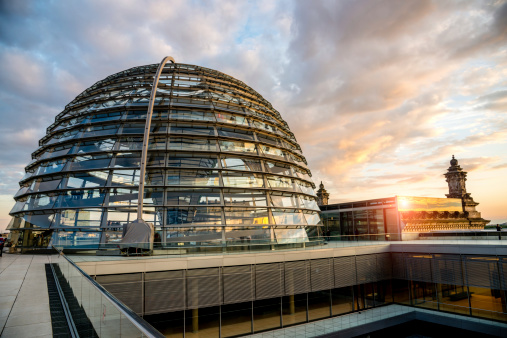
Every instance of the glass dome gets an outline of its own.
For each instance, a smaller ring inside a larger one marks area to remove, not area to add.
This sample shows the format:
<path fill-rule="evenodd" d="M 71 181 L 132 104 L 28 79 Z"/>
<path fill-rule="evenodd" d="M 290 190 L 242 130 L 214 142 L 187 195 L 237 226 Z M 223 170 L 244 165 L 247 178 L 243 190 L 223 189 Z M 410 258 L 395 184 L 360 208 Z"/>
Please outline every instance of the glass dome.
<path fill-rule="evenodd" d="M 218 71 L 193 65 L 168 63 L 164 67 L 157 87 L 149 140 L 143 206 L 143 219 L 155 226 L 155 241 L 162 244 L 219 241 L 272 240 L 281 243 L 306 240 L 309 233 L 317 233 L 320 223 L 311 174 L 294 136 L 280 114 L 260 95 L 242 82 Z M 24 247 L 45 247 L 51 244 L 69 247 L 98 247 L 100 243 L 111 243 L 121 240 L 123 225 L 136 219 L 141 152 L 150 95 L 158 64 L 133 68 L 111 75 L 82 92 L 58 114 L 34 153 L 15 197 L 16 203 L 10 213 L 13 218 L 9 226 L 13 241 Z"/>

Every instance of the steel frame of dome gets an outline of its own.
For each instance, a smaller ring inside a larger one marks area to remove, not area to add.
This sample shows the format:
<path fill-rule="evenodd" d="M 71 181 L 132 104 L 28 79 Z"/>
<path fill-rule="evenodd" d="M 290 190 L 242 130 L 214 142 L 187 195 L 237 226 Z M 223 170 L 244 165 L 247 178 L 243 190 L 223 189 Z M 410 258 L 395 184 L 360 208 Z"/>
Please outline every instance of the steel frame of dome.
<path fill-rule="evenodd" d="M 264 240 L 281 243 L 307 240 L 309 234 L 318 235 L 321 224 L 310 171 L 293 134 L 279 113 L 259 94 L 239 80 L 220 72 L 199 66 L 175 63 L 165 63 L 156 88 L 148 144 L 142 218 L 154 225 L 159 241 L 165 245 L 214 241 Z M 34 153 L 15 197 L 16 203 L 10 213 L 13 217 L 8 227 L 14 242 L 23 247 L 58 245 L 69 247 L 98 247 L 100 243 L 113 243 L 120 240 L 124 225 L 136 219 L 141 161 L 141 153 L 150 97 L 158 64 L 133 68 L 111 75 L 82 92 L 58 114 Z"/>

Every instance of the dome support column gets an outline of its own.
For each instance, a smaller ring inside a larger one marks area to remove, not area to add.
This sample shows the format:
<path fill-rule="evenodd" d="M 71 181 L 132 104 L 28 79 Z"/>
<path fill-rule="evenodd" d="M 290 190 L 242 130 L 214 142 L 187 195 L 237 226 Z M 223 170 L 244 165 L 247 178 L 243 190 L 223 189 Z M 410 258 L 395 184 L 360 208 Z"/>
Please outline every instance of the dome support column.
<path fill-rule="evenodd" d="M 151 92 L 150 97 L 145 126 L 142 150 L 140 169 L 139 187 L 137 209 L 137 220 L 126 225 L 124 229 L 122 240 L 120 245 L 120 249 L 128 254 L 132 251 L 138 254 L 138 250 L 148 250 L 153 253 L 154 232 L 154 225 L 150 224 L 143 220 L 144 185 L 145 185 L 146 168 L 148 148 L 153 110 L 159 79 L 165 65 L 169 61 L 176 63 L 172 57 L 166 56 L 159 65 L 155 76 Z"/>

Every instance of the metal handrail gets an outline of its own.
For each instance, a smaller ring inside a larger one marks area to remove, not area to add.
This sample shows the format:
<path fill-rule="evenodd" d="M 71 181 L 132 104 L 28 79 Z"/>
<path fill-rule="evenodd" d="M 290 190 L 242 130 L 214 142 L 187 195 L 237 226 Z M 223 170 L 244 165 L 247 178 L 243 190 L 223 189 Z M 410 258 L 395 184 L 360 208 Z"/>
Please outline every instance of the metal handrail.
<path fill-rule="evenodd" d="M 63 250 L 59 251 L 56 247 L 52 246 L 54 250 L 55 250 L 70 264 L 86 279 L 104 296 L 135 326 L 146 336 L 152 338 L 161 338 L 166 337 L 163 335 L 142 318 L 118 300 L 104 288 L 86 273 L 63 253 Z"/>

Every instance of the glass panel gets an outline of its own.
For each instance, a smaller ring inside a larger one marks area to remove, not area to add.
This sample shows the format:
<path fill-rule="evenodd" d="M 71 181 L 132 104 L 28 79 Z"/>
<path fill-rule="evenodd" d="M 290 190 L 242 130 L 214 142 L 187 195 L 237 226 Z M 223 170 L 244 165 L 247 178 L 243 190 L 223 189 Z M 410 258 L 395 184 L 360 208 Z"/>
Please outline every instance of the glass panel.
<path fill-rule="evenodd" d="M 251 333 L 252 325 L 252 302 L 246 302 L 237 304 L 221 305 L 221 337 L 229 337 L 248 334 Z"/>
<path fill-rule="evenodd" d="M 51 157 L 53 158 L 59 156 L 67 155 L 74 145 L 74 143 L 73 143 L 65 145 L 56 147 L 48 150 L 40 159 L 50 158 Z"/>
<path fill-rule="evenodd" d="M 74 173 L 69 176 L 67 183 L 66 188 L 86 188 L 101 187 L 105 186 L 107 181 L 108 175 L 108 171 L 91 171 L 84 173 Z"/>
<path fill-rule="evenodd" d="M 190 338 L 198 338 L 203 337 L 210 338 L 219 337 L 220 313 L 220 309 L 217 305 L 213 307 L 201 308 L 200 309 L 190 310 L 185 311 L 186 318 L 185 319 L 185 337 Z M 193 317 L 197 317 L 194 322 Z"/>
<path fill-rule="evenodd" d="M 332 298 L 332 316 L 346 313 L 353 311 L 353 302 L 352 287 L 348 286 L 348 287 L 339 288 L 331 290 Z"/>
<path fill-rule="evenodd" d="M 57 207 L 101 207 L 104 201 L 105 193 L 105 189 L 90 189 L 88 190 L 73 190 L 60 193 L 58 200 L 55 205 L 55 209 Z"/>
<path fill-rule="evenodd" d="M 272 157 L 277 157 L 283 159 L 285 159 L 285 152 L 281 149 L 274 147 L 261 144 L 260 147 L 264 155 Z"/>
<path fill-rule="evenodd" d="M 231 141 L 219 140 L 219 143 L 221 151 L 238 152 L 245 152 L 255 154 L 257 154 L 257 149 L 255 144 L 253 143 L 237 141 Z"/>
<path fill-rule="evenodd" d="M 235 129 L 222 127 L 218 127 L 217 129 L 219 137 L 220 136 L 238 138 L 249 140 L 254 140 L 253 133 L 253 132 L 245 130 L 239 129 Z"/>
<path fill-rule="evenodd" d="M 165 166 L 165 154 L 163 153 L 148 153 L 147 156 L 147 167 L 161 167 Z"/>
<path fill-rule="evenodd" d="M 106 113 L 98 114 L 91 116 L 91 118 L 90 122 L 92 123 L 108 121 L 117 120 L 121 119 L 123 112 L 113 112 L 111 113 Z"/>
<path fill-rule="evenodd" d="M 148 143 L 148 149 L 153 150 L 166 150 L 167 140 L 165 137 L 153 137 L 151 136 Z"/>
<path fill-rule="evenodd" d="M 50 228 L 50 227 L 54 220 L 54 216 L 56 216 L 52 213 L 48 214 L 26 214 L 23 216 L 24 222 L 24 228 Z"/>
<path fill-rule="evenodd" d="M 254 240 L 253 244 L 266 243 L 271 243 L 271 234 L 270 230 L 268 226 L 264 226 L 260 227 L 256 226 L 248 226 L 234 227 L 226 226 L 225 229 L 225 237 L 226 241 L 239 241 L 243 243 L 248 243 L 249 241 Z"/>
<path fill-rule="evenodd" d="M 234 191 L 224 190 L 224 197 L 225 205 L 230 206 L 253 206 L 251 207 L 258 206 L 267 206 L 266 195 L 264 191 L 252 191 L 248 190 L 240 191 Z"/>
<path fill-rule="evenodd" d="M 99 243 L 100 238 L 100 234 L 96 232 L 78 232 L 72 231 L 68 232 L 64 231 L 54 231 L 52 239 L 52 245 L 60 247 L 78 247 L 82 248 L 84 247 L 93 248 L 97 248 Z"/>
<path fill-rule="evenodd" d="M 308 225 L 320 225 L 322 224 L 321 221 L 319 214 L 320 213 L 315 212 L 313 213 L 304 213 L 305 218 Z"/>
<path fill-rule="evenodd" d="M 170 150 L 193 150 L 212 151 L 216 151 L 217 149 L 215 140 L 205 139 L 201 139 L 179 138 L 171 138 L 168 148 Z"/>
<path fill-rule="evenodd" d="M 261 174 L 247 173 L 242 172 L 222 171 L 222 176 L 225 187 L 248 187 L 252 188 L 259 187 L 264 187 L 264 182 L 263 178 Z"/>
<path fill-rule="evenodd" d="M 308 293 L 308 312 L 309 320 L 315 320 L 330 317 L 330 309 L 331 311 L 330 303 L 331 299 L 329 290 L 324 290 L 326 291 L 322 291 L 312 292 Z"/>
<path fill-rule="evenodd" d="M 221 212 L 221 208 L 209 207 L 191 207 L 189 208 L 173 208 L 167 210 L 167 225 L 176 225 L 180 224 L 201 226 L 222 224 Z"/>
<path fill-rule="evenodd" d="M 60 222 L 56 226 L 63 227 L 99 227 L 100 225 L 102 214 L 102 209 L 70 209 L 68 210 L 62 210 L 60 213 Z"/>
<path fill-rule="evenodd" d="M 164 185 L 165 178 L 165 174 L 163 170 L 158 170 L 156 171 L 149 171 L 146 176 L 145 180 L 145 184 L 148 186 L 153 185 Z"/>
<path fill-rule="evenodd" d="M 270 172 L 274 174 L 276 174 L 288 176 L 293 176 L 291 169 L 289 165 L 278 162 L 266 162 L 266 169 Z"/>
<path fill-rule="evenodd" d="M 85 128 L 83 133 L 82 138 L 89 137 L 94 137 L 108 135 L 113 135 L 117 133 L 119 126 L 117 125 L 101 125 L 97 126 L 90 126 Z"/>
<path fill-rule="evenodd" d="M 171 110 L 170 119 L 177 120 L 185 120 L 206 121 L 215 121 L 215 119 L 214 114 L 210 112 L 198 111 L 175 110 L 174 110 Z"/>
<path fill-rule="evenodd" d="M 208 189 L 204 190 L 196 189 L 168 189 L 167 191 L 166 204 L 175 206 L 178 205 L 220 205 L 220 191 L 217 189 Z"/>
<path fill-rule="evenodd" d="M 279 207 L 281 207 L 298 208 L 297 197 L 297 195 L 291 194 L 275 193 L 271 193 L 271 196 L 272 206 Z"/>
<path fill-rule="evenodd" d="M 254 301 L 253 306 L 254 328 L 254 332 L 258 332 L 271 329 L 275 329 L 281 327 L 281 302 L 279 297 L 271 299 L 259 300 Z"/>
<path fill-rule="evenodd" d="M 179 228 L 169 227 L 171 228 L 166 228 L 166 243 L 183 242 L 208 241 L 222 241 L 222 227 L 212 227 L 214 228 L 205 227 Z"/>
<path fill-rule="evenodd" d="M 262 171 L 262 168 L 260 160 L 254 159 L 243 158 L 227 157 L 228 158 L 223 158 L 221 159 L 223 167 L 229 169 L 241 170 L 256 171 Z"/>
<path fill-rule="evenodd" d="M 32 195 L 28 200 L 27 204 L 25 205 L 25 209 L 31 210 L 38 209 L 48 209 L 52 208 L 57 198 L 57 195 L 55 194 L 50 195 L 46 194 L 38 194 L 36 195 Z"/>
<path fill-rule="evenodd" d="M 307 224 L 302 212 L 298 210 L 286 209 L 272 209 L 275 224 L 280 225 L 301 225 L 299 224 L 305 225 Z"/>
<path fill-rule="evenodd" d="M 296 180 L 295 180 L 298 191 L 299 191 L 306 194 L 315 196 L 316 195 L 311 184 L 302 181 Z"/>
<path fill-rule="evenodd" d="M 59 185 L 61 181 L 61 176 L 59 177 L 50 177 L 40 178 L 36 180 L 32 183 L 31 192 L 38 192 L 56 190 Z"/>
<path fill-rule="evenodd" d="M 248 122 L 246 118 L 244 116 L 234 115 L 228 113 L 220 112 L 216 112 L 215 114 L 217 121 L 218 122 L 223 123 L 227 123 L 239 125 L 243 125 L 248 126 Z"/>
<path fill-rule="evenodd" d="M 109 201 L 109 205 L 117 207 L 126 206 L 133 206 L 137 205 L 138 199 L 138 189 L 131 189 L 115 188 L 117 187 L 110 189 Z"/>
<path fill-rule="evenodd" d="M 218 161 L 216 156 L 197 155 L 189 154 L 170 154 L 168 164 L 169 167 L 189 167 L 212 168 L 218 168 Z"/>
<path fill-rule="evenodd" d="M 116 156 L 115 163 L 114 167 L 140 167 L 141 157 L 141 153 L 117 153 Z"/>
<path fill-rule="evenodd" d="M 308 209 L 319 210 L 320 212 L 320 208 L 318 206 L 316 199 L 314 198 L 302 195 L 298 195 L 299 197 L 301 206 Z"/>
<path fill-rule="evenodd" d="M 145 124 L 137 123 L 128 123 L 123 125 L 122 134 L 128 134 L 133 133 L 140 134 L 144 134 Z"/>
<path fill-rule="evenodd" d="M 182 134 L 189 135 L 187 134 L 208 135 L 214 135 L 214 128 L 211 126 L 207 126 L 184 124 L 171 124 L 170 134 Z"/>
<path fill-rule="evenodd" d="M 267 209 L 263 208 L 255 208 L 251 209 L 241 208 L 225 208 L 225 212 L 226 222 L 228 226 L 232 225 L 255 224 L 261 225 L 264 224 L 269 224 L 269 219 Z"/>
<path fill-rule="evenodd" d="M 307 294 L 306 293 L 302 294 L 287 296 L 282 297 L 282 303 L 283 323 L 284 327 L 295 324 L 305 322 L 307 321 Z"/>
<path fill-rule="evenodd" d="M 269 185 L 271 188 L 275 188 L 287 190 L 293 190 L 293 184 L 294 180 L 293 179 L 279 176 L 273 176 L 267 175 L 266 177 Z"/>
<path fill-rule="evenodd" d="M 78 156 L 74 158 L 72 162 L 70 162 L 66 168 L 66 171 L 86 169 L 96 169 L 107 168 L 111 162 L 112 154 L 98 154 L 96 155 L 88 155 Z"/>
<path fill-rule="evenodd" d="M 78 155 L 79 154 L 84 153 L 109 151 L 113 149 L 115 143 L 115 139 L 104 139 L 102 140 L 98 140 L 82 142 L 79 146 L 77 150 Z"/>
<path fill-rule="evenodd" d="M 125 151 L 134 150 L 142 150 L 143 141 L 143 137 L 130 137 L 126 138 L 123 138 L 118 141 L 119 147 L 118 145 L 118 150 L 127 150 Z"/>
<path fill-rule="evenodd" d="M 40 165 L 37 171 L 36 175 L 40 175 L 45 174 L 60 172 L 63 168 L 65 165 L 67 161 L 66 159 L 60 159 L 60 160 L 45 162 Z"/>
<path fill-rule="evenodd" d="M 276 146 L 280 146 L 280 143 L 278 138 L 266 134 L 258 133 L 257 132 L 257 137 L 260 143 L 261 142 L 262 142 L 270 144 Z"/>
<path fill-rule="evenodd" d="M 421 197 L 401 196 L 397 196 L 398 204 L 398 211 L 441 211 L 439 212 L 446 211 L 452 212 L 457 211 L 461 212 L 463 210 L 462 208 L 461 199 L 451 198 L 435 198 Z"/>
<path fill-rule="evenodd" d="M 169 170 L 166 172 L 167 180 L 167 185 L 175 185 L 198 186 L 220 186 L 220 182 L 219 178 L 218 171 L 206 170 L 181 170 L 175 171 Z"/>
<path fill-rule="evenodd" d="M 112 174 L 112 178 L 111 183 L 112 186 L 138 186 L 139 184 L 139 180 L 140 170 L 133 169 L 131 170 L 114 170 Z"/>

